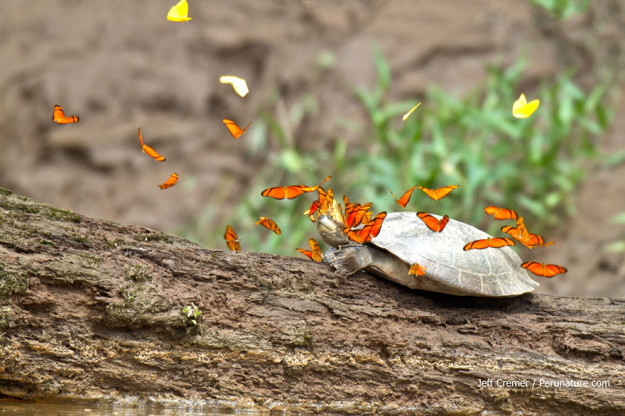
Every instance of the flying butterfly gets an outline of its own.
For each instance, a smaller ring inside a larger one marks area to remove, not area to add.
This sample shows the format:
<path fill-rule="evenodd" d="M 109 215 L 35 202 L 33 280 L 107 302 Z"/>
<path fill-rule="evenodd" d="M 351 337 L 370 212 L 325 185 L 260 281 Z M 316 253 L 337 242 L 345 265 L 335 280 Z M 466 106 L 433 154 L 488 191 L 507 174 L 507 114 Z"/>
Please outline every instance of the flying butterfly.
<path fill-rule="evenodd" d="M 292 199 L 301 195 L 307 192 L 313 192 L 319 190 L 321 185 L 331 179 L 331 176 L 327 176 L 319 185 L 312 186 L 300 185 L 296 185 L 277 187 L 272 187 L 266 189 L 261 192 L 261 196 L 266 197 L 270 197 L 276 199 Z"/>
<path fill-rule="evenodd" d="M 512 110 L 513 116 L 517 118 L 528 118 L 536 111 L 539 106 L 540 102 L 538 99 L 532 101 L 528 103 L 524 94 L 521 94 L 518 100 L 514 102 Z"/>
<path fill-rule="evenodd" d="M 435 232 L 442 232 L 449 220 L 449 218 L 447 215 L 443 216 L 440 220 L 436 219 L 433 215 L 423 212 L 418 212 L 417 215 L 426 225 L 429 229 Z"/>
<path fill-rule="evenodd" d="M 466 251 L 474 249 L 497 248 L 508 246 L 514 246 L 514 241 L 509 238 L 503 238 L 498 237 L 494 238 L 490 238 L 477 240 L 470 242 L 463 247 L 463 250 Z"/>
<path fill-rule="evenodd" d="M 517 227 L 507 226 L 502 227 L 501 231 L 509 235 L 515 239 L 523 244 L 530 249 L 537 247 L 549 246 L 555 243 L 552 241 L 545 243 L 543 237 L 539 235 L 528 232 L 524 223 L 524 217 L 518 217 L 516 221 Z"/>
<path fill-rule="evenodd" d="M 529 261 L 522 264 L 521 266 L 536 275 L 541 276 L 548 278 L 554 277 L 559 274 L 563 274 L 567 272 L 566 268 L 562 266 L 554 264 L 548 264 L 540 263 L 532 261 Z"/>
<path fill-rule="evenodd" d="M 161 155 L 157 152 L 151 147 L 145 144 L 144 143 L 141 132 L 141 128 L 139 128 L 138 131 L 140 141 L 142 148 L 143 151 L 157 161 L 161 161 L 162 162 L 166 160 L 164 156 Z"/>
<path fill-rule="evenodd" d="M 242 129 L 233 121 L 229 119 L 223 119 L 223 123 L 224 123 L 235 140 L 236 140 L 243 134 L 244 134 L 251 124 L 251 122 L 243 129 Z"/>
<path fill-rule="evenodd" d="M 389 189 L 390 192 L 394 199 L 395 199 L 396 203 L 405 208 L 409 201 L 413 192 L 417 185 L 415 185 L 407 191 L 398 199 L 395 196 L 390 188 Z"/>
<path fill-rule="evenodd" d="M 420 106 L 421 102 L 420 102 L 413 107 L 405 114 L 403 115 L 402 120 L 403 121 L 404 121 Z"/>
<path fill-rule="evenodd" d="M 304 250 L 306 249 L 297 248 L 297 251 L 307 256 L 311 259 L 316 262 L 321 262 L 322 260 L 322 252 L 319 245 L 315 239 L 311 238 L 308 240 L 311 250 Z"/>
<path fill-rule="evenodd" d="M 65 124 L 78 123 L 80 117 L 76 116 L 65 116 L 65 114 L 61 106 L 57 105 L 55 105 L 52 119 L 55 123 L 60 124 Z"/>
<path fill-rule="evenodd" d="M 489 215 L 493 215 L 495 220 L 503 220 L 510 219 L 517 220 L 517 214 L 514 210 L 492 206 L 488 206 L 484 208 L 484 212 Z"/>
<path fill-rule="evenodd" d="M 418 186 L 421 190 L 427 194 L 430 198 L 437 201 L 443 198 L 455 189 L 459 187 L 459 185 L 451 185 L 447 186 L 432 190 L 433 189 L 426 188 L 422 186 Z"/>
<path fill-rule="evenodd" d="M 231 251 L 241 251 L 240 241 L 236 233 L 233 228 L 229 225 L 226 226 L 226 231 L 224 235 L 224 238 L 228 247 Z"/>
<path fill-rule="evenodd" d="M 306 211 L 305 210 L 304 215 L 307 215 L 312 222 L 316 222 L 314 214 L 316 213 L 320 206 L 320 204 L 319 200 L 314 200 L 311 204 L 310 208 Z"/>
<path fill-rule="evenodd" d="M 161 189 L 162 190 L 169 188 L 175 185 L 178 181 L 179 175 L 176 173 L 172 173 L 170 177 L 163 183 L 159 185 L 158 185 Z"/>
<path fill-rule="evenodd" d="M 220 83 L 225 84 L 231 84 L 236 93 L 241 97 L 245 97 L 249 92 L 249 90 L 245 79 L 230 75 L 225 75 L 220 77 Z"/>
<path fill-rule="evenodd" d="M 425 275 L 426 269 L 418 264 L 419 263 L 415 263 L 413 264 L 412 264 L 409 270 L 409 274 L 411 274 L 417 276 L 421 276 Z"/>
<path fill-rule="evenodd" d="M 279 235 L 281 234 L 281 231 L 279 227 L 275 222 L 275 221 L 268 217 L 265 217 L 261 216 L 259 221 L 258 221 L 253 225 L 259 225 L 259 224 L 268 229 Z"/>
<path fill-rule="evenodd" d="M 185 22 L 190 20 L 193 18 L 188 17 L 188 4 L 186 0 L 180 0 L 177 4 L 171 7 L 167 15 L 167 20 L 175 22 Z"/>

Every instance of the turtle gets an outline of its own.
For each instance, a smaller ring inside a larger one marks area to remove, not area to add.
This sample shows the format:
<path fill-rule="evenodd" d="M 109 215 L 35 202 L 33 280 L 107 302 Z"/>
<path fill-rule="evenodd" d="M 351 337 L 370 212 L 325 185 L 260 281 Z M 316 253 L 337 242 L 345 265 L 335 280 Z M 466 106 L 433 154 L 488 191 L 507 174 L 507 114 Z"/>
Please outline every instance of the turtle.
<path fill-rule="evenodd" d="M 492 297 L 509 297 L 531 292 L 538 286 L 521 266 L 522 261 L 514 250 L 508 247 L 464 251 L 463 246 L 470 241 L 492 237 L 485 232 L 463 222 L 451 219 L 440 233 L 431 231 L 414 212 L 393 212 L 386 215 L 379 233 L 367 243 L 359 244 L 349 240 L 343 229 L 343 225 L 328 215 L 320 215 L 317 224 L 318 231 L 323 240 L 331 246 L 324 254 L 324 261 L 331 264 L 337 273 L 348 276 L 362 269 L 399 284 L 410 288 L 463 296 Z M 425 268 L 425 275 L 417 276 L 407 273 L 414 262 Z M 436 218 L 440 220 L 440 216 L 432 214 Z"/>

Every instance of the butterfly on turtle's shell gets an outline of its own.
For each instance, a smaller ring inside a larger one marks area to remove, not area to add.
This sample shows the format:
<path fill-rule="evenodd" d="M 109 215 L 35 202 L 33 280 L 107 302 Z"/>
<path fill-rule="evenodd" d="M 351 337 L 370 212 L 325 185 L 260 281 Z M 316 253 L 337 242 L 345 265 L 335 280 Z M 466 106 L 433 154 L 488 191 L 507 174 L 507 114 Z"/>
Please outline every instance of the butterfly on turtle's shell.
<path fill-rule="evenodd" d="M 409 270 L 409 274 L 415 275 L 416 276 L 420 276 L 425 275 L 426 269 L 418 264 L 419 263 L 415 263 L 413 264 L 412 264 Z"/>
<path fill-rule="evenodd" d="M 512 239 L 508 238 L 492 237 L 494 238 L 489 238 L 472 241 L 466 244 L 463 248 L 464 251 L 475 249 L 498 248 L 508 246 L 514 246 L 514 242 Z"/>
<path fill-rule="evenodd" d="M 426 225 L 429 229 L 435 232 L 442 232 L 449 220 L 449 216 L 445 215 L 439 220 L 432 215 L 428 213 L 424 212 L 418 212 L 417 215 Z"/>

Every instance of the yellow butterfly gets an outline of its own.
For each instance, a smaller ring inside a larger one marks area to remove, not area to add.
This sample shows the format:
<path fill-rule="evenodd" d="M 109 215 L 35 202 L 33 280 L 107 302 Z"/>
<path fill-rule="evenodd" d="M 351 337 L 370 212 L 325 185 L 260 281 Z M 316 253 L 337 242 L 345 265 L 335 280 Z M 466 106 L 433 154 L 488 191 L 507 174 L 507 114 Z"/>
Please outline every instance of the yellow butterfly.
<path fill-rule="evenodd" d="M 246 80 L 235 76 L 229 75 L 225 75 L 220 77 L 220 83 L 225 84 L 231 84 L 237 94 L 241 97 L 246 96 L 249 92 L 247 85 Z"/>
<path fill-rule="evenodd" d="M 410 109 L 407 113 L 403 115 L 402 120 L 403 121 L 404 121 L 419 107 L 421 103 L 419 101 L 419 103 Z"/>
<path fill-rule="evenodd" d="M 512 110 L 513 116 L 517 118 L 528 118 L 536 111 L 539 106 L 540 102 L 538 99 L 532 101 L 528 103 L 523 93 L 518 100 L 514 102 Z"/>
<path fill-rule="evenodd" d="M 188 4 L 186 0 L 180 0 L 176 5 L 172 6 L 167 15 L 167 20 L 175 22 L 186 22 L 192 19 L 188 16 Z"/>

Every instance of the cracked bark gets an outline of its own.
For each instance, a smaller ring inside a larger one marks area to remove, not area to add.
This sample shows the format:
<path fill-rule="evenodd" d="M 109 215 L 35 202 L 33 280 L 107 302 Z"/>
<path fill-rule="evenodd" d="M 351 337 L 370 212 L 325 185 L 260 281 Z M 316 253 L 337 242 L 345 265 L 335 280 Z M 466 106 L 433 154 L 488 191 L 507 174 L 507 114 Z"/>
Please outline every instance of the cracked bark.
<path fill-rule="evenodd" d="M 150 396 L 157 399 L 207 400 L 211 405 L 349 413 L 408 414 L 479 414 L 487 409 L 497 415 L 520 411 L 526 414 L 621 414 L 625 411 L 624 362 L 625 340 L 625 300 L 527 295 L 510 299 L 461 298 L 410 290 L 364 273 L 344 279 L 334 274 L 329 266 L 295 258 L 260 253 L 209 251 L 185 240 L 137 226 L 126 226 L 89 218 L 19 196 L 0 188 L 0 397 L 107 399 Z M 203 313 L 195 327 L 180 310 L 194 302 Z M 572 381 L 588 386 L 560 387 L 540 385 L 548 381 Z M 496 384 L 518 383 L 510 388 Z M 611 383 L 601 388 L 591 383 Z"/>

